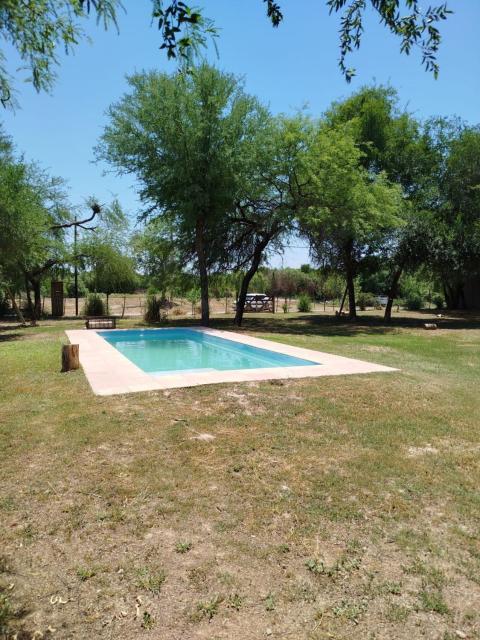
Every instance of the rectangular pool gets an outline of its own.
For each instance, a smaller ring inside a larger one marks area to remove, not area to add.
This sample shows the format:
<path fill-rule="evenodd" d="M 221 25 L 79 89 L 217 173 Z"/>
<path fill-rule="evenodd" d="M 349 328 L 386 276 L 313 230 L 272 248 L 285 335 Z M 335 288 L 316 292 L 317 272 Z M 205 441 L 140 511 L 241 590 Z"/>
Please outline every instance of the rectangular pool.
<path fill-rule="evenodd" d="M 168 328 L 164 329 L 98 331 L 98 334 L 144 372 L 152 374 L 169 374 L 173 372 L 190 371 L 202 372 L 309 366 L 320 364 L 316 362 L 307 360 L 219 337 L 200 331 L 184 328 Z"/>

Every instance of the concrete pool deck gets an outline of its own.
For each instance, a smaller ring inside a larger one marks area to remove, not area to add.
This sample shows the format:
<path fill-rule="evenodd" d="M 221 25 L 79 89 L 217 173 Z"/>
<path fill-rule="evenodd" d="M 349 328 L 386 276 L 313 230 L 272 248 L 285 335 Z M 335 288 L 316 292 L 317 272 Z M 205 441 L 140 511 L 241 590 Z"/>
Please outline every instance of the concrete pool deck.
<path fill-rule="evenodd" d="M 317 377 L 380 372 L 391 372 L 397 369 L 363 361 L 298 347 L 232 332 L 203 328 L 184 327 L 190 330 L 203 332 L 207 334 L 239 343 L 311 361 L 318 364 L 290 367 L 278 367 L 258 369 L 246 369 L 223 371 L 191 371 L 180 373 L 165 374 L 160 376 L 144 372 L 104 339 L 95 330 L 72 330 L 66 331 L 70 343 L 79 345 L 80 362 L 93 392 L 97 395 L 108 395 L 196 386 L 207 384 Z M 164 329 L 145 329 L 145 331 L 161 331 Z"/>

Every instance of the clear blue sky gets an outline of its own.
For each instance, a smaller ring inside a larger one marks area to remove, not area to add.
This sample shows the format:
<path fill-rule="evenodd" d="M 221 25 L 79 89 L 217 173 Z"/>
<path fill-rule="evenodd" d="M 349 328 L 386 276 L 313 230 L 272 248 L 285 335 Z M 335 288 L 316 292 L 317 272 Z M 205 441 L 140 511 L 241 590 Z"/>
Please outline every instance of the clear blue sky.
<path fill-rule="evenodd" d="M 280 0 L 286 19 L 278 29 L 273 29 L 264 16 L 264 3 L 259 0 L 197 0 L 195 4 L 203 6 L 205 15 L 213 17 L 220 31 L 218 60 L 212 52 L 210 57 L 220 68 L 244 76 L 247 89 L 269 105 L 273 113 L 288 112 L 307 104 L 312 114 L 321 114 L 331 102 L 370 82 L 389 83 L 398 89 L 402 104 L 419 117 L 456 114 L 473 123 L 480 122 L 480 41 L 478 37 L 480 18 L 480 0 L 450 0 L 449 5 L 457 11 L 442 25 L 443 41 L 439 59 L 441 70 L 438 81 L 424 72 L 417 52 L 408 57 L 399 54 L 399 43 L 380 26 L 376 18 L 369 16 L 361 50 L 352 55 L 350 62 L 357 70 L 358 76 L 350 85 L 346 84 L 337 67 L 338 49 L 338 17 L 328 15 L 324 0 Z M 107 32 L 93 23 L 87 27 L 93 42 L 83 42 L 72 57 L 60 56 L 62 62 L 52 95 L 38 94 L 27 84 L 20 84 L 19 100 L 22 107 L 15 113 L 3 112 L 4 127 L 29 160 L 37 160 L 53 174 L 67 178 L 73 204 L 80 204 L 90 195 L 94 195 L 102 202 L 108 202 L 116 195 L 134 219 L 138 204 L 132 180 L 103 174 L 106 167 L 93 163 L 93 149 L 105 123 L 105 109 L 126 91 L 125 74 L 144 69 L 174 70 L 174 66 L 159 49 L 159 33 L 150 23 L 151 0 L 123 0 L 128 13 L 119 16 L 120 35 L 113 30 Z M 308 260 L 307 250 L 292 248 L 284 253 L 284 265 L 296 266 Z M 11 60 L 11 70 L 16 69 L 17 61 Z"/>

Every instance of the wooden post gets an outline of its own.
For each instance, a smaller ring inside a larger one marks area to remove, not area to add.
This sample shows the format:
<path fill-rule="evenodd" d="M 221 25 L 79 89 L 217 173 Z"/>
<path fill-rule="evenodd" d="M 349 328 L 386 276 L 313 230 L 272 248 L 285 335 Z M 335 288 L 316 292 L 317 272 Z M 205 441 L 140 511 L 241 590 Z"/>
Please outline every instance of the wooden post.
<path fill-rule="evenodd" d="M 64 372 L 77 369 L 79 368 L 79 345 L 77 344 L 62 345 L 62 367 L 61 371 Z"/>
<path fill-rule="evenodd" d="M 64 314 L 64 304 L 63 281 L 51 281 L 51 310 L 52 316 L 57 317 L 62 317 Z"/>

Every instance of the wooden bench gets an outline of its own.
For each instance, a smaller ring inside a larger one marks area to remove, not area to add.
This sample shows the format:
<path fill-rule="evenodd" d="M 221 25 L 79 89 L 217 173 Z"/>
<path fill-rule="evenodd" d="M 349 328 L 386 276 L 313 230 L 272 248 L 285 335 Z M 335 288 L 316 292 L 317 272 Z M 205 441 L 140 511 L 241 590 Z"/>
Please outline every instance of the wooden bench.
<path fill-rule="evenodd" d="M 116 318 L 113 316 L 103 316 L 101 317 L 95 317 L 87 318 L 85 322 L 86 329 L 116 329 Z"/>

